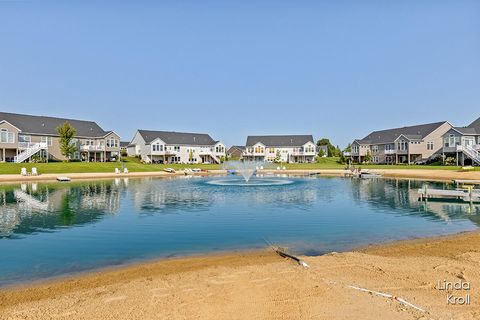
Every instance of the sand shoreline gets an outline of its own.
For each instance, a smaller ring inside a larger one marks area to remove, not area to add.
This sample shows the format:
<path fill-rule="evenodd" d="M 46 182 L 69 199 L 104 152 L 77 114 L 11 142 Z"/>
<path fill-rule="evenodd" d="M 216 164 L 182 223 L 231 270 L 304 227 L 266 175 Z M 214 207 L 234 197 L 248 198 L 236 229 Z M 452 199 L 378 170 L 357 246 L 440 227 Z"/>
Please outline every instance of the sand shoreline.
<path fill-rule="evenodd" d="M 123 173 L 117 174 L 113 173 L 57 173 L 42 174 L 35 176 L 23 176 L 19 174 L 6 174 L 0 175 L 0 183 L 43 182 L 56 181 L 59 176 L 68 177 L 72 180 L 110 179 L 117 178 L 134 178 L 157 177 L 164 177 L 185 176 L 184 172 L 180 170 L 174 173 L 168 173 L 163 171 L 145 172 L 131 172 L 127 174 Z M 385 177 L 437 181 L 451 181 L 456 179 L 463 180 L 480 180 L 480 171 L 469 172 L 465 171 L 422 169 L 369 169 L 364 171 L 380 174 Z M 343 176 L 351 171 L 346 170 L 332 169 L 321 169 L 317 170 L 314 169 L 310 170 L 260 170 L 258 173 L 268 175 L 272 174 L 301 175 L 317 174 L 320 176 Z M 193 173 L 193 175 L 218 175 L 227 174 L 227 170 L 208 170 L 208 171 L 197 173 Z"/>
<path fill-rule="evenodd" d="M 309 319 L 317 317 L 321 319 L 349 319 L 353 315 L 358 319 L 478 319 L 480 315 L 480 232 L 474 231 L 447 236 L 399 241 L 393 243 L 374 245 L 349 252 L 328 254 L 316 257 L 302 257 L 312 267 L 305 270 L 292 261 L 283 259 L 269 250 L 245 251 L 183 257 L 144 262 L 28 285 L 0 289 L 0 319 L 131 319 L 170 318 L 174 319 L 197 318 L 203 319 L 232 318 L 244 319 L 259 318 Z M 470 294 L 472 304 L 463 306 L 446 304 L 446 292 L 435 289 L 435 283 L 443 279 L 451 281 L 469 281 L 472 290 L 453 292 L 459 295 Z M 395 301 L 350 289 L 349 284 L 396 295 L 427 310 L 426 314 L 404 306 Z"/>

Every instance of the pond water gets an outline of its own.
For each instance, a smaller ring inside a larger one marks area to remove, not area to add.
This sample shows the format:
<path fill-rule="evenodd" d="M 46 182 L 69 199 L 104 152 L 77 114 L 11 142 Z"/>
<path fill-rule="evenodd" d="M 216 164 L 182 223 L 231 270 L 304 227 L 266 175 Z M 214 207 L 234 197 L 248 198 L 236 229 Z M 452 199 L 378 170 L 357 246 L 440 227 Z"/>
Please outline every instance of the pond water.
<path fill-rule="evenodd" d="M 411 180 L 277 177 L 259 178 L 252 180 L 253 185 L 245 186 L 235 177 L 193 177 L 162 179 L 122 179 L 66 183 L 34 183 L 0 186 L 0 286 L 148 259 L 217 251 L 265 247 L 265 240 L 290 248 L 292 253 L 314 255 L 332 251 L 341 251 L 368 244 L 408 238 L 448 234 L 475 229 L 480 225 L 480 208 L 466 204 L 430 202 L 426 204 L 418 201 L 416 191 L 424 183 Z M 448 185 L 429 183 L 440 188 Z"/>

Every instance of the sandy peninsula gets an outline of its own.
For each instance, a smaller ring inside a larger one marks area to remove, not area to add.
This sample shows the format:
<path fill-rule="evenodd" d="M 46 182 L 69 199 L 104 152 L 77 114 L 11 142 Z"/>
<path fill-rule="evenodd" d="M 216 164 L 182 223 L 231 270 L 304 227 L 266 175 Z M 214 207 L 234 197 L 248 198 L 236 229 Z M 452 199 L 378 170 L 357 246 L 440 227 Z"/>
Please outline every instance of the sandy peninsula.
<path fill-rule="evenodd" d="M 301 257 L 311 266 L 307 270 L 291 260 L 282 258 L 268 250 L 170 259 L 124 267 L 22 287 L 3 289 L 0 293 L 0 319 L 285 319 L 480 319 L 480 232 L 474 232 L 445 237 L 397 242 L 344 253 L 333 253 L 316 257 Z M 392 299 L 355 289 L 350 285 L 393 295 L 427 311 L 423 312 Z M 450 294 L 455 298 L 470 296 L 470 305 L 455 305 L 447 303 Z M 439 283 L 461 283 L 464 289 L 438 290 Z"/>

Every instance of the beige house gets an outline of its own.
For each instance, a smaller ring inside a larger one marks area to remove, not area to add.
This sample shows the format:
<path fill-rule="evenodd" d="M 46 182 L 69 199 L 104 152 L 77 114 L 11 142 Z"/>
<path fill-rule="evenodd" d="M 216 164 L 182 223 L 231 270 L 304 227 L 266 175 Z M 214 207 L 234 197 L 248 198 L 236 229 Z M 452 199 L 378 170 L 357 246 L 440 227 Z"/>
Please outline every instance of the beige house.
<path fill-rule="evenodd" d="M 244 160 L 251 161 L 281 162 L 296 163 L 310 163 L 315 162 L 315 158 L 317 154 L 317 149 L 312 135 L 270 135 L 268 136 L 248 136 L 247 139 L 245 149 L 242 156 Z"/>
<path fill-rule="evenodd" d="M 452 125 L 448 121 L 439 122 L 398 128 L 376 131 L 374 131 L 362 139 L 352 141 L 350 154 L 352 161 L 360 163 L 364 162 L 368 154 L 372 163 L 381 163 L 394 164 L 403 163 L 408 164 L 417 163 L 421 163 L 438 156 L 441 156 L 443 147 L 443 135 L 451 129 Z"/>
<path fill-rule="evenodd" d="M 59 160 L 65 160 L 65 158 L 61 153 L 57 128 L 68 121 L 76 130 L 76 137 L 73 142 L 77 148 L 72 160 L 91 161 L 105 162 L 118 159 L 120 155 L 120 137 L 114 131 L 105 131 L 96 123 L 92 121 L 88 121 L 41 116 L 37 116 L 2 112 L 0 112 L 0 161 L 5 162 L 25 162 L 36 158 L 47 161 L 52 159 Z"/>

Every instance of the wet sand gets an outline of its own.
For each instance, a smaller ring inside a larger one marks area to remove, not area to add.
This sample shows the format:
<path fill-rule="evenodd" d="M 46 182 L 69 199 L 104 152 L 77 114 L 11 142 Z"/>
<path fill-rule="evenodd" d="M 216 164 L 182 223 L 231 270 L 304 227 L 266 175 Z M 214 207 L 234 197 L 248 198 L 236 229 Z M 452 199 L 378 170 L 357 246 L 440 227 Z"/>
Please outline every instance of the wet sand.
<path fill-rule="evenodd" d="M 299 266 L 294 261 L 282 258 L 268 250 L 251 252 L 242 252 L 172 259 L 143 263 L 39 284 L 0 290 L 0 319 L 480 319 L 480 232 L 471 232 L 453 236 L 397 242 L 391 244 L 375 246 L 345 253 L 332 253 L 317 257 L 302 257 L 311 266 L 308 270 Z M 435 289 L 438 280 L 469 282 L 470 290 L 454 290 L 454 297 L 470 294 L 470 305 L 447 305 L 447 292 Z M 350 288 L 351 285 L 392 294 L 428 311 L 422 312 L 391 299 Z"/>

